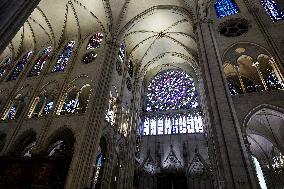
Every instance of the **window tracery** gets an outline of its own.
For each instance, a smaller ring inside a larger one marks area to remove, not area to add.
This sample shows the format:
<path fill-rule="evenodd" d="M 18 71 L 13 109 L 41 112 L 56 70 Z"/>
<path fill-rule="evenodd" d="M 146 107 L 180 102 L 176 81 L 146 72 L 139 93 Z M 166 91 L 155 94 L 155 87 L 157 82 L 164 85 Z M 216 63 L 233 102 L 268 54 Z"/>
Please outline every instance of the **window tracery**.
<path fill-rule="evenodd" d="M 239 10 L 236 4 L 233 0 L 217 0 L 215 4 L 215 8 L 216 12 L 218 18 L 220 18 L 228 16 L 239 13 Z"/>
<path fill-rule="evenodd" d="M 8 58 L 7 58 L 3 61 L 2 62 L 0 66 L 0 76 L 1 78 L 4 77 L 4 76 L 8 70 L 11 66 L 12 61 L 10 57 Z"/>
<path fill-rule="evenodd" d="M 24 54 L 21 60 L 19 61 L 10 75 L 7 80 L 9 81 L 12 80 L 16 80 L 21 73 L 25 66 L 29 61 L 33 53 L 32 51 L 28 51 L 28 52 Z"/>
<path fill-rule="evenodd" d="M 89 39 L 89 42 L 87 46 L 87 50 L 92 50 L 100 47 L 101 44 L 103 40 L 104 35 L 102 34 L 104 33 L 97 33 Z"/>
<path fill-rule="evenodd" d="M 74 88 L 66 94 L 66 96 L 64 100 L 62 108 L 60 112 L 61 116 L 63 114 L 83 113 L 86 111 L 88 105 L 90 93 L 91 93 L 91 89 L 90 85 L 87 84 L 80 89 L 78 90 L 76 87 Z"/>
<path fill-rule="evenodd" d="M 41 72 L 44 66 L 48 60 L 52 50 L 52 47 L 50 46 L 42 50 L 41 54 L 39 56 L 36 60 L 31 70 L 28 75 L 28 77 L 31 77 L 40 75 Z"/>
<path fill-rule="evenodd" d="M 197 98 L 197 94 L 195 89 L 194 82 L 193 78 L 184 72 L 177 70 L 170 70 L 157 75 L 150 81 L 150 82 L 147 88 L 147 104 L 146 111 L 150 112 L 161 111 L 172 110 L 189 109 L 194 108 L 198 106 Z"/>
<path fill-rule="evenodd" d="M 203 129 L 202 114 L 199 106 L 198 99 L 198 95 L 195 88 L 194 81 L 192 77 L 186 73 L 180 70 L 174 69 L 176 70 L 168 70 L 156 75 L 149 83 L 147 87 L 146 94 L 146 108 L 144 114 L 144 122 L 143 127 L 144 135 L 161 135 L 174 134 L 197 133 L 203 133 Z"/>
<path fill-rule="evenodd" d="M 279 21 L 284 19 L 284 14 L 280 9 L 276 2 L 273 0 L 261 0 L 261 2 L 265 10 L 272 20 L 274 22 Z"/>
<path fill-rule="evenodd" d="M 64 47 L 59 56 L 58 57 L 57 61 L 52 70 L 52 72 L 64 72 L 64 70 L 67 64 L 73 53 L 73 50 L 75 45 L 75 41 L 69 41 Z"/>
<path fill-rule="evenodd" d="M 46 95 L 44 94 L 40 96 L 35 98 L 33 103 L 29 111 L 28 117 L 30 118 L 33 117 L 39 117 L 46 116 L 53 110 L 54 106 L 54 97 L 51 95 Z"/>

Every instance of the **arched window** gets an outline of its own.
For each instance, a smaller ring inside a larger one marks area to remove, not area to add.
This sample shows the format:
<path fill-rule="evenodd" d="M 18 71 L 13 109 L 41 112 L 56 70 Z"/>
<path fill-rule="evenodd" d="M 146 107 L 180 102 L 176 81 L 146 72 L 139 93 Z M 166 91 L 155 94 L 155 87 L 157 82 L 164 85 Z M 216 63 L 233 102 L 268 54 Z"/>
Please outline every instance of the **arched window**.
<path fill-rule="evenodd" d="M 9 81 L 12 80 L 16 80 L 24 68 L 25 66 L 29 61 L 33 52 L 32 51 L 28 51 L 30 52 L 25 53 L 20 61 L 19 61 L 14 69 L 10 75 L 7 80 Z"/>
<path fill-rule="evenodd" d="M 125 58 L 125 52 L 126 54 L 125 49 L 125 45 L 123 41 L 120 45 L 119 53 L 118 53 L 120 61 L 123 63 Z"/>
<path fill-rule="evenodd" d="M 44 66 L 48 60 L 49 57 L 52 50 L 52 47 L 50 46 L 46 48 L 42 50 L 42 51 L 39 56 L 36 60 L 31 70 L 28 75 L 28 77 L 36 76 L 40 75 L 41 72 Z"/>
<path fill-rule="evenodd" d="M 52 72 L 63 72 L 67 64 L 73 53 L 73 50 L 75 45 L 75 41 L 69 41 L 64 47 L 57 60 L 57 61 L 52 70 Z"/>
<path fill-rule="evenodd" d="M 239 12 L 239 10 L 235 2 L 233 1 L 235 0 L 217 0 L 215 4 L 215 8 L 216 12 L 218 18 L 220 18 L 228 16 L 235 14 Z"/>
<path fill-rule="evenodd" d="M 90 51 L 92 52 L 88 52 L 83 56 L 82 61 L 84 64 L 88 64 L 92 62 L 96 59 L 97 55 L 98 54 L 94 51 Z"/>
<path fill-rule="evenodd" d="M 264 176 L 261 166 L 257 158 L 253 157 L 253 162 L 255 166 L 256 171 L 258 179 L 261 189 L 267 189 L 267 187 Z"/>
<path fill-rule="evenodd" d="M 54 107 L 54 97 L 51 95 L 42 95 L 40 96 L 35 98 L 35 99 L 30 109 L 28 116 L 29 118 L 33 117 L 37 117 L 46 116 L 51 112 Z"/>
<path fill-rule="evenodd" d="M 8 58 L 7 58 L 3 61 L 2 62 L 0 66 L 0 78 L 3 78 L 6 73 L 10 67 L 11 66 L 11 62 L 12 62 L 10 57 Z"/>
<path fill-rule="evenodd" d="M 104 36 L 102 33 L 96 33 L 95 35 L 91 37 L 87 46 L 87 50 L 92 50 L 100 47 L 102 41 Z"/>
<path fill-rule="evenodd" d="M 280 9 L 276 2 L 273 0 L 261 0 L 261 2 L 265 10 L 272 20 L 274 22 L 281 20 L 283 20 L 284 18 L 284 14 Z"/>
<path fill-rule="evenodd" d="M 64 114 L 79 113 L 83 113 L 86 111 L 89 100 L 90 92 L 91 94 L 91 89 L 90 85 L 86 84 L 88 85 L 83 86 L 79 91 L 76 87 L 71 90 L 66 96 L 61 110 L 60 114 Z"/>
<path fill-rule="evenodd" d="M 2 117 L 2 120 L 10 120 L 17 119 L 20 115 L 25 105 L 25 100 L 19 93 L 15 99 L 11 101 L 8 107 L 5 111 Z"/>

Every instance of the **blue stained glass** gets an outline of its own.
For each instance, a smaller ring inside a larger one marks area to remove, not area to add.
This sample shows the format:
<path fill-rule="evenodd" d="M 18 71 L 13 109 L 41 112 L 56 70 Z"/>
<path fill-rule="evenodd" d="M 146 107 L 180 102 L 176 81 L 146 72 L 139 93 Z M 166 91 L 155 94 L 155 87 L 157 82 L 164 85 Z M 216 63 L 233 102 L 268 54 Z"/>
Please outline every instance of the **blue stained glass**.
<path fill-rule="evenodd" d="M 279 90 L 284 88 L 284 87 L 283 83 L 279 81 L 279 80 L 274 72 L 270 72 L 268 76 L 267 77 L 266 82 L 269 88 L 269 89 L 274 90 Z"/>
<path fill-rule="evenodd" d="M 215 2 L 215 7 L 216 13 L 218 18 L 220 18 L 228 16 L 235 14 L 239 12 L 237 5 L 231 0 L 217 0 L 216 4 Z"/>
<path fill-rule="evenodd" d="M 77 100 L 72 99 L 70 100 L 65 101 L 63 105 L 63 110 L 62 108 L 63 112 L 71 113 L 74 113 L 77 109 L 79 106 L 79 101 Z"/>
<path fill-rule="evenodd" d="M 73 50 L 75 45 L 75 41 L 69 41 L 65 46 L 62 51 L 57 60 L 57 62 L 54 67 L 53 66 L 52 72 L 63 72 L 69 60 L 73 53 Z"/>
<path fill-rule="evenodd" d="M 28 62 L 33 52 L 32 51 L 28 51 L 30 52 L 27 52 L 17 64 L 10 76 L 8 77 L 8 81 L 12 80 L 16 80 L 20 74 L 22 70 L 23 70 L 25 66 Z"/>
<path fill-rule="evenodd" d="M 196 108 L 198 105 L 197 99 L 198 96 L 195 89 L 194 82 L 193 78 L 189 75 L 179 70 L 168 70 L 157 75 L 151 80 L 148 86 L 147 91 L 147 96 L 146 100 L 147 106 L 146 111 L 150 112 L 157 111 L 175 110 Z"/>
<path fill-rule="evenodd" d="M 125 44 L 123 43 L 122 42 L 120 46 L 119 53 L 118 54 L 121 61 L 122 62 L 124 62 L 125 56 Z"/>
<path fill-rule="evenodd" d="M 17 110 L 17 108 L 14 104 L 10 109 L 8 114 L 6 118 L 8 120 L 16 119 L 15 118 Z"/>
<path fill-rule="evenodd" d="M 54 102 L 52 101 L 48 101 L 50 102 L 47 102 L 43 110 L 43 114 L 46 115 L 48 115 L 52 110 L 54 106 Z"/>
<path fill-rule="evenodd" d="M 96 33 L 95 35 L 91 37 L 87 46 L 87 50 L 96 49 L 94 48 L 99 48 L 103 39 L 104 35 L 101 33 Z"/>
<path fill-rule="evenodd" d="M 48 46 L 50 47 L 45 48 L 41 53 L 40 55 L 36 60 L 31 71 L 29 72 L 28 77 L 36 76 L 40 75 L 41 72 L 48 59 L 50 55 L 51 50 L 52 52 L 52 47 Z"/>
<path fill-rule="evenodd" d="M 283 20 L 284 19 L 284 15 L 282 11 L 280 9 L 276 2 L 273 0 L 261 0 L 261 2 L 268 15 L 270 16 L 274 23 L 275 22 L 281 20 Z"/>
<path fill-rule="evenodd" d="M 6 58 L 8 59 L 5 59 L 2 63 L 0 67 L 0 77 L 3 77 L 11 65 L 11 58 Z"/>

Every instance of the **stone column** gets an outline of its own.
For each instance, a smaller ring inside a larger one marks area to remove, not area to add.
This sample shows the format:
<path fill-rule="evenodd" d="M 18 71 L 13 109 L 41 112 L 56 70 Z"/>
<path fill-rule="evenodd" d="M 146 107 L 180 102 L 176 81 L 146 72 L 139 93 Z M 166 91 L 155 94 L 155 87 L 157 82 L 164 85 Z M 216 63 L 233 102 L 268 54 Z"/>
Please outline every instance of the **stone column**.
<path fill-rule="evenodd" d="M 41 0 L 1 0 L 0 5 L 0 52 L 1 52 L 5 49 L 8 44 L 24 23 L 28 18 L 40 1 Z"/>
<path fill-rule="evenodd" d="M 215 160 L 214 164 L 216 164 L 215 170 L 215 181 L 218 188 L 233 189 L 252 189 L 257 188 L 256 183 L 256 179 L 253 174 L 253 169 L 249 161 L 248 154 L 245 147 L 244 142 L 241 137 L 241 133 L 240 126 L 238 122 L 232 100 L 226 82 L 226 78 L 223 71 L 222 61 L 218 49 L 212 25 L 212 21 L 207 18 L 205 12 L 201 12 L 197 15 L 196 24 L 196 30 L 197 40 L 199 47 L 200 67 L 201 65 L 204 89 L 204 94 L 203 98 L 205 103 L 204 106 L 205 120 L 208 120 L 208 128 L 211 141 L 213 144 L 213 155 Z"/>

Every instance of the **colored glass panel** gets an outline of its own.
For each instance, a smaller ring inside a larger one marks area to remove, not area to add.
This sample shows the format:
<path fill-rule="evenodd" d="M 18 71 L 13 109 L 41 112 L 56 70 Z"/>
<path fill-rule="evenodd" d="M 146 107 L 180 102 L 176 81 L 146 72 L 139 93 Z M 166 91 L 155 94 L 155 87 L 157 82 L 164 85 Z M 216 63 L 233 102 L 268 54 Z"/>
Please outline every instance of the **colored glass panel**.
<path fill-rule="evenodd" d="M 18 62 L 10 76 L 8 77 L 8 81 L 12 80 L 16 80 L 21 73 L 25 66 L 28 62 L 31 57 L 31 56 L 33 52 L 32 51 L 28 51 L 30 52 L 25 53 L 21 60 Z"/>
<path fill-rule="evenodd" d="M 231 0 L 217 0 L 216 4 L 215 2 L 215 7 L 216 13 L 218 18 L 220 18 L 228 16 L 235 14 L 239 12 L 237 5 Z"/>
<path fill-rule="evenodd" d="M 52 47 L 48 46 L 50 47 L 48 47 L 43 50 L 42 51 L 40 55 L 36 60 L 31 71 L 29 72 L 28 77 L 36 76 L 40 75 L 41 72 L 44 66 L 48 60 L 49 57 L 52 50 Z"/>
<path fill-rule="evenodd" d="M 261 2 L 265 10 L 270 17 L 273 21 L 274 22 L 281 20 L 283 20 L 284 18 L 284 14 L 280 9 L 276 2 L 273 0 L 262 0 Z"/>
<path fill-rule="evenodd" d="M 73 53 L 73 50 L 75 45 L 75 41 L 71 41 L 67 43 L 60 54 L 55 65 L 52 70 L 52 72 L 63 72 L 67 64 Z"/>

